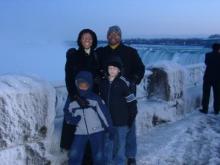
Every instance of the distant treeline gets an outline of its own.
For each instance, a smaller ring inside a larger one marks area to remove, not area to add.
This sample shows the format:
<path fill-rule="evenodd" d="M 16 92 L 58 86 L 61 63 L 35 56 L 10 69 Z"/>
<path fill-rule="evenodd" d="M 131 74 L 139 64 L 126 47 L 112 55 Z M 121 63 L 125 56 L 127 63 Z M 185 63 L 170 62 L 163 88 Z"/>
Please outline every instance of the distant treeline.
<path fill-rule="evenodd" d="M 130 45 L 131 44 L 138 44 L 155 45 L 164 45 L 189 46 L 198 46 L 211 47 L 212 44 L 218 42 L 216 43 L 220 43 L 220 35 L 218 34 L 213 34 L 215 35 L 210 35 L 207 39 L 199 38 L 189 38 L 185 39 L 177 38 L 170 38 L 152 39 L 145 39 L 139 38 L 129 39 L 125 39 L 124 38 L 123 43 Z M 107 41 L 105 40 L 100 40 L 99 39 L 98 44 L 107 44 Z M 71 45 L 73 45 L 74 41 L 66 41 L 66 44 Z"/>
<path fill-rule="evenodd" d="M 201 39 L 197 38 L 185 39 L 175 39 L 166 38 L 162 39 L 128 39 L 124 40 L 124 43 L 129 44 L 138 44 L 155 45 L 170 45 L 187 46 L 199 46 L 210 47 L 213 43 L 217 42 L 220 43 L 220 38 L 218 39 Z"/>

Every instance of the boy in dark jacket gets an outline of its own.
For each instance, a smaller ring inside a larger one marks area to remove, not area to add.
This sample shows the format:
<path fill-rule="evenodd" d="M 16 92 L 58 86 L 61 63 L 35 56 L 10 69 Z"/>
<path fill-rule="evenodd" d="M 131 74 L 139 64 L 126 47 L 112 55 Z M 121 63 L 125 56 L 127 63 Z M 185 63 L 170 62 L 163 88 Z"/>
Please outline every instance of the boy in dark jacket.
<path fill-rule="evenodd" d="M 76 125 L 76 129 L 74 133 L 74 139 L 69 152 L 69 165 L 81 165 L 83 157 L 86 144 L 90 142 L 92 153 L 93 163 L 96 165 L 103 165 L 104 159 L 103 153 L 104 145 L 104 134 L 105 130 L 110 130 L 112 124 L 111 119 L 106 107 L 103 102 L 99 96 L 92 92 L 92 87 L 93 81 L 91 73 L 86 71 L 81 71 L 76 75 L 75 82 L 76 86 L 80 96 L 81 97 L 87 100 L 89 104 L 86 108 L 82 108 L 76 100 L 70 103 L 68 110 L 65 114 L 65 119 L 67 123 L 71 124 Z"/>
<path fill-rule="evenodd" d="M 112 163 L 118 165 L 122 165 L 126 164 L 126 157 L 125 152 L 127 136 L 129 129 L 133 125 L 137 113 L 136 102 L 134 94 L 130 91 L 129 87 L 129 83 L 124 77 L 120 76 L 120 73 L 121 65 L 119 61 L 111 61 L 107 64 L 108 70 L 108 74 L 109 74 L 108 78 L 102 81 L 100 88 L 100 92 L 101 96 L 104 100 L 106 103 L 108 108 L 111 115 L 112 120 L 115 132 L 115 137 L 113 143 L 113 153 L 111 154 L 111 150 L 109 146 L 107 144 L 108 151 L 106 151 L 108 155 L 113 155 L 112 156 L 112 158 L 107 158 L 107 163 L 111 164 Z M 107 143 L 109 143 L 108 141 L 107 139 Z"/>
<path fill-rule="evenodd" d="M 120 61 L 122 65 L 121 74 L 123 76 L 130 82 L 130 87 L 132 91 L 136 94 L 136 87 L 141 81 L 144 75 L 145 71 L 145 67 L 136 49 L 133 48 L 127 45 L 123 44 L 122 39 L 122 32 L 119 26 L 115 25 L 108 28 L 107 35 L 108 45 L 102 48 L 103 47 L 101 47 L 97 49 L 98 61 L 100 69 L 100 74 L 105 75 L 107 74 L 106 67 L 106 65 L 108 62 L 116 59 Z M 127 165 L 131 165 L 135 164 L 136 160 L 135 159 L 137 151 L 136 134 L 136 129 L 135 122 L 134 124 L 129 131 L 128 136 L 127 144 L 126 145 L 126 149 Z"/>

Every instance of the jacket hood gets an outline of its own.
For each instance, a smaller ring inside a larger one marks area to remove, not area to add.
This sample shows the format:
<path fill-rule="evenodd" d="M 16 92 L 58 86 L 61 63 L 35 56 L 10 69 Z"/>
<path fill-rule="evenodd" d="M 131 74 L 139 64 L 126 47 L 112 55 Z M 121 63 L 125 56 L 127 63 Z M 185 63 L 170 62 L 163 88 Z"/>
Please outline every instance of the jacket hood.
<path fill-rule="evenodd" d="M 83 49 L 83 47 L 81 43 L 81 39 L 83 34 L 87 33 L 91 34 L 93 40 L 91 48 L 93 51 L 97 46 L 97 37 L 95 32 L 90 29 L 85 29 L 81 30 L 78 36 L 77 43 L 79 47 L 79 49 Z"/>
<path fill-rule="evenodd" d="M 91 73 L 87 71 L 81 71 L 76 75 L 75 82 L 75 83 L 80 95 L 83 96 L 85 96 L 89 94 L 90 92 L 91 94 L 93 83 L 93 77 Z M 82 90 L 78 88 L 78 81 L 85 82 L 89 84 L 89 89 L 85 91 L 86 90 Z"/>

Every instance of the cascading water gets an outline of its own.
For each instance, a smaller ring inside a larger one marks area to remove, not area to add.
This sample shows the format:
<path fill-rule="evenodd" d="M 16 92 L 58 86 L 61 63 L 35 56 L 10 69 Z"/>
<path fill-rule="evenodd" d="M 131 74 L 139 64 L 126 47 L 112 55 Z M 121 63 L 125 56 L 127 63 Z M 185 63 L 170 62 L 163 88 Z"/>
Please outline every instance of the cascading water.
<path fill-rule="evenodd" d="M 204 59 L 204 54 L 210 49 L 206 48 L 197 46 L 177 46 L 159 45 L 130 45 L 136 48 L 145 65 L 153 64 L 160 61 L 170 61 L 183 65 L 190 65 L 194 64 L 203 63 Z"/>
<path fill-rule="evenodd" d="M 181 46 L 161 45 L 155 45 L 135 44 L 131 44 L 130 46 L 136 48 L 143 62 L 146 66 L 150 64 L 153 64 L 160 61 L 169 61 L 177 63 L 181 65 L 190 65 L 194 64 L 203 63 L 204 61 L 205 53 L 211 50 L 202 46 Z M 107 45 L 105 44 L 99 44 L 98 47 L 100 46 L 103 47 Z M 74 41 L 74 47 L 77 48 L 77 45 Z M 71 45 L 72 47 L 72 42 Z"/>
<path fill-rule="evenodd" d="M 169 78 L 168 85 L 170 90 L 173 86 L 174 96 L 181 96 L 181 94 L 177 95 L 175 92 L 181 89 L 183 90 L 181 103 L 184 112 L 188 112 L 197 108 L 200 107 L 201 103 L 202 90 L 203 76 L 205 68 L 204 60 L 205 54 L 211 50 L 207 48 L 200 46 L 181 46 L 159 45 L 137 45 L 133 44 L 131 46 L 137 49 L 140 56 L 146 67 L 146 68 L 150 69 L 154 68 L 156 78 L 150 80 L 151 84 L 150 90 L 151 94 L 149 95 L 161 99 L 161 96 L 165 96 L 167 92 L 165 94 L 163 89 L 168 89 L 163 86 L 165 83 L 165 77 L 163 80 L 163 71 L 165 71 Z M 148 81 L 149 76 L 145 76 L 144 80 L 145 86 Z M 183 84 L 182 88 L 179 87 L 178 84 Z M 145 94 L 150 91 L 145 91 L 141 93 Z M 152 94 L 152 91 L 156 92 Z M 138 87 L 141 89 L 141 86 Z M 154 89 L 154 85 L 156 86 Z M 146 87 L 143 89 L 147 89 Z"/>

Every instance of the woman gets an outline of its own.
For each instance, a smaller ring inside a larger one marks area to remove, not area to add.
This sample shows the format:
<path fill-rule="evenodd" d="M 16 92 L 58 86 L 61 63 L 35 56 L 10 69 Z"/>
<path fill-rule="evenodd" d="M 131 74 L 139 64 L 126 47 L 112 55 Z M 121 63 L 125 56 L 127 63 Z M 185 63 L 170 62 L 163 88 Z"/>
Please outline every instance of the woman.
<path fill-rule="evenodd" d="M 96 61 L 96 57 L 95 51 L 94 51 L 97 45 L 97 38 L 96 33 L 89 29 L 84 29 L 79 33 L 77 41 L 78 45 L 78 49 L 72 48 L 67 51 L 66 56 L 67 59 L 65 67 L 65 80 L 68 93 L 68 97 L 64 108 L 64 117 L 62 133 L 60 147 L 69 150 L 72 143 L 72 141 L 74 137 L 75 126 L 66 122 L 65 118 L 68 118 L 68 109 L 70 102 L 75 101 L 79 104 L 81 108 L 85 108 L 89 105 L 88 104 L 87 100 L 80 96 L 77 90 L 77 88 L 75 84 L 75 78 L 79 71 L 88 71 L 92 73 L 94 79 L 98 78 L 98 65 Z M 97 85 L 95 84 L 94 83 L 95 88 L 93 89 L 95 90 Z"/>

